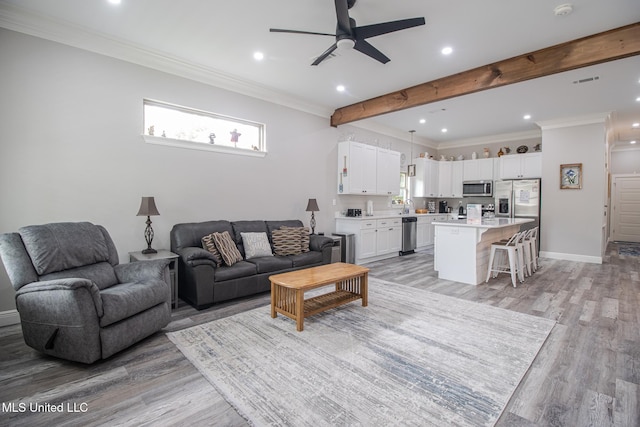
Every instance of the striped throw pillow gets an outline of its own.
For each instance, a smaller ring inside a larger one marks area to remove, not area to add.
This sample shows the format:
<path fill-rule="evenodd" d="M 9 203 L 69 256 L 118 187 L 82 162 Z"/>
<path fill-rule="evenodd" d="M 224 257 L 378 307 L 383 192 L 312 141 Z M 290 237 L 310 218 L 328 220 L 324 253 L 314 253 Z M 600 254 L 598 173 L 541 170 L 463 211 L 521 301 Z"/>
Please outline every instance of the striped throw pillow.
<path fill-rule="evenodd" d="M 293 227 L 283 226 L 280 228 L 295 230 L 299 233 L 301 252 L 309 252 L 310 250 L 309 245 L 310 241 L 309 232 L 309 227 Z"/>
<path fill-rule="evenodd" d="M 227 266 L 231 266 L 236 263 L 243 260 L 242 256 L 228 232 L 226 231 L 220 233 L 213 233 L 213 237 L 215 245 L 221 256 L 224 262 Z"/>
<path fill-rule="evenodd" d="M 214 241 L 213 234 L 208 234 L 210 235 L 205 236 L 201 239 L 202 247 L 212 254 L 215 261 L 216 267 L 222 266 L 223 260 L 220 253 L 216 247 Z"/>
<path fill-rule="evenodd" d="M 301 253 L 302 251 L 300 244 L 300 232 L 294 229 L 281 227 L 281 229 L 273 230 L 272 235 L 273 246 L 275 255 L 280 256 L 296 255 Z"/>

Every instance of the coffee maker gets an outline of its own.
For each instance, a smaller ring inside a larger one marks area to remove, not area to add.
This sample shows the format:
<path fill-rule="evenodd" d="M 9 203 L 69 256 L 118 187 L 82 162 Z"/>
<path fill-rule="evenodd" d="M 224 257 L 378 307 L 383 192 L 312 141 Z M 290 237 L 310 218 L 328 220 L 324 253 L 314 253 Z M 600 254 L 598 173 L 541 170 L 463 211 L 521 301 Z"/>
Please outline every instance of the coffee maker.
<path fill-rule="evenodd" d="M 447 201 L 439 201 L 439 213 L 447 213 L 448 209 L 448 206 Z"/>

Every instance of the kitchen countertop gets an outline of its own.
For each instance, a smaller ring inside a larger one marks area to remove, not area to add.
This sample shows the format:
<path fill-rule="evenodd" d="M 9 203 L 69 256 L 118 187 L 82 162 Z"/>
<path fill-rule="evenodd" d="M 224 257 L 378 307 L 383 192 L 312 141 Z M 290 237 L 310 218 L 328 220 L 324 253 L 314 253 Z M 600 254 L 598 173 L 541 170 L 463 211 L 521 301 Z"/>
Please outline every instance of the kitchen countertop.
<path fill-rule="evenodd" d="M 499 228 L 531 222 L 535 221 L 530 218 L 483 218 L 478 222 L 477 220 L 461 219 L 442 221 L 434 221 L 432 224 L 439 226 L 465 227 L 472 228 Z"/>
<path fill-rule="evenodd" d="M 341 216 L 334 218 L 336 219 L 359 220 L 367 220 L 388 219 L 392 218 L 415 217 L 422 217 L 444 215 L 452 215 L 447 213 L 433 213 L 421 214 L 411 213 L 409 214 L 375 214 L 372 216 L 365 216 L 365 215 L 357 217 L 351 217 Z"/>

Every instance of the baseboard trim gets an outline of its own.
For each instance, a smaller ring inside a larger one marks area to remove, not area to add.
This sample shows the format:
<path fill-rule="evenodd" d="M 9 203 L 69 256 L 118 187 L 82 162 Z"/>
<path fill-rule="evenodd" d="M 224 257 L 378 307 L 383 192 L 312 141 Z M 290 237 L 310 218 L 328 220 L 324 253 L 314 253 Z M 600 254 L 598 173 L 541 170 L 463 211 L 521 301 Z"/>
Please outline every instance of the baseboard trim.
<path fill-rule="evenodd" d="M 0 312 L 0 327 L 8 326 L 18 324 L 20 323 L 20 319 L 19 314 L 14 308 L 14 310 L 4 311 L 5 312 Z"/>
<path fill-rule="evenodd" d="M 589 263 L 602 264 L 603 262 L 602 257 L 591 256 L 572 254 L 563 253 L 549 252 L 541 251 L 539 255 L 542 258 L 546 258 L 562 260 L 582 262 Z"/>

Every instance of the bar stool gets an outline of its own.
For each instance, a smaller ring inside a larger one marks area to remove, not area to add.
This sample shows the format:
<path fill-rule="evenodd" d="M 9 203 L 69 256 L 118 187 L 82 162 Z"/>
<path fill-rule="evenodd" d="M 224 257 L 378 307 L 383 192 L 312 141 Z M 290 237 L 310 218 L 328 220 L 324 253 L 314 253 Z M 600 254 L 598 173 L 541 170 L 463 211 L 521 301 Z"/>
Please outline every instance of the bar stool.
<path fill-rule="evenodd" d="M 487 274 L 486 282 L 487 284 L 493 272 L 494 279 L 500 273 L 510 273 L 513 286 L 517 287 L 516 280 L 516 273 L 520 282 L 524 282 L 524 271 L 525 267 L 523 253 L 525 231 L 516 233 L 507 241 L 496 242 L 492 244 Z M 496 259 L 496 255 L 498 255 L 498 265 L 494 267 L 494 262 Z M 506 255 L 507 260 L 502 257 Z M 508 265 L 504 262 L 508 261 Z"/>
<path fill-rule="evenodd" d="M 529 244 L 531 259 L 529 264 L 533 272 L 537 271 L 538 265 L 538 257 L 537 240 L 537 236 L 539 229 L 537 226 L 529 230 L 529 236 L 525 238 L 525 243 Z"/>

